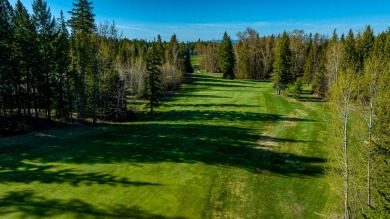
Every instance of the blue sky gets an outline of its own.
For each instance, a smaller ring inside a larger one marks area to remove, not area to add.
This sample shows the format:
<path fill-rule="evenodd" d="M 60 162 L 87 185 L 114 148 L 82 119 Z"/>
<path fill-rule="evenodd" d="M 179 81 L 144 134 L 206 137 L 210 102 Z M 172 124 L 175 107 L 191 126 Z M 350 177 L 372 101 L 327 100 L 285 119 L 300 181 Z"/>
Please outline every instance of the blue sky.
<path fill-rule="evenodd" d="M 386 30 L 390 25 L 390 0 L 372 0 L 368 1 L 358 0 L 340 0 L 336 1 L 332 0 L 325 1 L 311 0 L 291 1 L 275 0 L 271 1 L 257 0 L 238 0 L 234 1 L 224 0 L 200 0 L 192 1 L 162 0 L 93 0 L 96 23 L 115 20 L 117 26 L 126 38 L 134 38 L 151 40 L 159 34 L 162 36 L 163 40 L 168 40 L 174 32 L 180 41 L 194 41 L 198 39 L 207 40 L 220 39 L 225 31 L 235 40 L 238 31 L 244 31 L 247 26 L 255 29 L 262 35 L 278 34 L 284 31 L 291 31 L 295 29 L 303 29 L 306 33 L 317 32 L 324 34 L 331 34 L 336 27 L 338 34 L 345 33 L 351 28 L 355 31 L 363 31 L 367 23 L 371 25 L 376 33 Z M 72 0 L 47 0 L 54 16 L 58 17 L 60 9 L 66 12 L 72 8 Z M 31 13 L 31 4 L 33 0 L 21 0 Z M 15 4 L 16 0 L 10 0 L 11 5 Z M 66 18 L 70 18 L 69 13 L 65 13 Z"/>

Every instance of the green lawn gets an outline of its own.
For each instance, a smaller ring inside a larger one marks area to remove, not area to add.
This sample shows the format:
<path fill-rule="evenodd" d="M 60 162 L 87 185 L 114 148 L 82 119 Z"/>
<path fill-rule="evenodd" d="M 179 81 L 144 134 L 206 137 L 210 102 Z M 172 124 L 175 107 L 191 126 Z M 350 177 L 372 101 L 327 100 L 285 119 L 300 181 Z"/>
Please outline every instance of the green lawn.
<path fill-rule="evenodd" d="M 201 70 L 199 68 L 200 57 L 197 55 L 191 55 L 190 58 L 191 64 L 193 67 L 196 73 L 197 70 Z"/>
<path fill-rule="evenodd" d="M 241 81 L 228 81 L 220 79 L 220 74 L 198 74 L 192 76 L 181 92 L 159 109 L 155 118 L 132 123 L 95 128 L 84 127 L 50 130 L 16 137 L 0 138 L 0 218 L 200 218 L 320 218 L 327 208 L 329 192 L 323 174 L 325 163 L 323 146 L 320 141 L 324 128 L 322 102 L 309 102 L 310 97 L 302 98 L 307 102 L 299 102 L 285 96 L 275 96 L 270 82 Z"/>

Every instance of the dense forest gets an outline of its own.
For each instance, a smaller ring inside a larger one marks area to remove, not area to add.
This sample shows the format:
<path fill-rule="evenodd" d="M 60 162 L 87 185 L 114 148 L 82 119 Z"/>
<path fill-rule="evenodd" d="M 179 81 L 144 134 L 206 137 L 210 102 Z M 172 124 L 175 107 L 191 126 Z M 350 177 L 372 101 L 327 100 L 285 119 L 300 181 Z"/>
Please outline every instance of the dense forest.
<path fill-rule="evenodd" d="M 30 119 L 83 123 L 87 122 L 126 121 L 133 117 L 128 101 L 130 97 L 146 100 L 150 112 L 163 101 L 167 91 L 178 91 L 187 74 L 195 72 L 190 63 L 190 55 L 199 55 L 200 62 L 199 70 L 222 73 L 225 79 L 273 80 L 276 96 L 290 91 L 298 101 L 304 86 L 310 87 L 311 91 L 330 103 L 329 112 L 325 117 L 328 125 L 326 146 L 329 150 L 329 168 L 325 172 L 337 201 L 335 211 L 344 214 L 345 218 L 367 217 L 372 218 L 390 218 L 390 93 L 390 29 L 376 35 L 368 24 L 363 32 L 350 31 L 339 36 L 335 29 L 329 36 L 316 33 L 306 33 L 302 30 L 286 31 L 278 35 L 262 36 L 251 27 L 237 34 L 237 43 L 225 32 L 220 42 L 202 41 L 182 43 L 174 33 L 169 42 L 164 42 L 159 35 L 152 41 L 130 40 L 122 36 L 114 22 L 95 23 L 92 1 L 84 0 L 75 1 L 68 20 L 62 11 L 57 19 L 51 13 L 50 8 L 44 0 L 35 0 L 30 15 L 20 0 L 12 7 L 7 0 L 0 0 L 0 116 L 3 129 L 24 129 L 23 124 Z"/>

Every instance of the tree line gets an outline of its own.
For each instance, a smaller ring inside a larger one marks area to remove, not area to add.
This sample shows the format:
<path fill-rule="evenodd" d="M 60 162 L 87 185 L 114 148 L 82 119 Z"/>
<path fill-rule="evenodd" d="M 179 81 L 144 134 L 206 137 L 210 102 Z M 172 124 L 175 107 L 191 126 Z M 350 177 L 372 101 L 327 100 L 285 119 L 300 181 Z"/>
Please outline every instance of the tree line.
<path fill-rule="evenodd" d="M 62 10 L 58 20 L 52 15 L 46 1 L 42 0 L 34 0 L 32 6 L 33 12 L 29 14 L 22 2 L 18 1 L 13 8 L 7 0 L 0 0 L 0 106 L 0 117 L 21 119 L 26 118 L 43 118 L 82 122 L 90 119 L 94 123 L 98 120 L 122 120 L 129 115 L 127 97 L 131 95 L 141 98 L 150 98 L 149 92 L 151 82 L 148 78 L 148 52 L 156 43 L 159 57 L 159 72 L 155 73 L 161 82 L 159 89 L 164 93 L 169 90 L 177 90 L 182 82 L 185 71 L 191 71 L 188 48 L 173 35 L 169 42 L 162 42 L 159 35 L 153 43 L 142 40 L 129 40 L 122 37 L 114 23 L 107 22 L 96 25 L 93 12 L 93 3 L 86 0 L 78 0 L 73 3 L 73 8 L 69 13 L 71 18 L 67 21 Z M 160 101 L 152 101 L 154 105 Z"/>

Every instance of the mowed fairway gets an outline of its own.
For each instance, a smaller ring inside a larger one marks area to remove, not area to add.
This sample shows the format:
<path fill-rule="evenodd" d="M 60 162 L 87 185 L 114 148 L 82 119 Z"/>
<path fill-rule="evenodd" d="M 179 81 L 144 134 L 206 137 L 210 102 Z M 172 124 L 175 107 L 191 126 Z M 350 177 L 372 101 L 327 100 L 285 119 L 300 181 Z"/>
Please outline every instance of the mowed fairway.
<path fill-rule="evenodd" d="M 0 138 L 0 218 L 202 218 L 320 218 L 327 206 L 329 193 L 323 174 L 325 163 L 323 146 L 320 142 L 324 127 L 322 102 L 299 102 L 288 97 L 275 95 L 270 82 L 222 80 L 220 74 L 197 74 L 190 77 L 188 84 L 170 101 L 158 109 L 156 117 L 132 123 L 97 128 L 85 127 L 51 130 L 14 137 Z"/>

